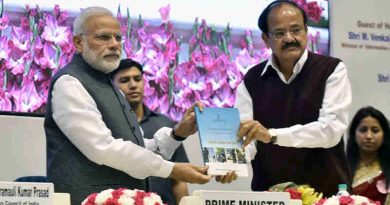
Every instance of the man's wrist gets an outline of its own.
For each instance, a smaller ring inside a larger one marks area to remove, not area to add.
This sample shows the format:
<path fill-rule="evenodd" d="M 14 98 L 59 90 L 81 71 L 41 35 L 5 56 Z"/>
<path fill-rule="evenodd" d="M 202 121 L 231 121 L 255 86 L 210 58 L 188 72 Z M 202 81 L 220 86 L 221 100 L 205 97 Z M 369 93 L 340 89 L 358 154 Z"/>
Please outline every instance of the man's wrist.
<path fill-rule="evenodd" d="M 275 129 L 268 129 L 269 135 L 270 133 L 271 138 L 269 143 L 274 144 L 278 143 L 277 142 L 277 133 Z"/>
<path fill-rule="evenodd" d="M 187 138 L 179 136 L 175 134 L 175 129 L 173 128 L 170 135 L 171 135 L 171 137 L 177 141 L 183 141 Z"/>

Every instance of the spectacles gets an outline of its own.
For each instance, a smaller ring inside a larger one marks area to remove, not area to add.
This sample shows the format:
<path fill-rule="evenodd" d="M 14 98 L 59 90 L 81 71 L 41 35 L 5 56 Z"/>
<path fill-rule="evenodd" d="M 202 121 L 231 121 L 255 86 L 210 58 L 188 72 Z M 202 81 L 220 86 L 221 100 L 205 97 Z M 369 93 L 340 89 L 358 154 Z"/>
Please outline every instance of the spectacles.
<path fill-rule="evenodd" d="M 274 38 L 274 39 L 278 40 L 282 39 L 286 37 L 287 33 L 289 33 L 293 36 L 299 36 L 303 34 L 305 30 L 303 27 L 295 27 L 293 28 L 289 31 L 283 31 L 269 32 L 268 34 Z"/>
<path fill-rule="evenodd" d="M 97 34 L 90 34 L 87 33 L 83 34 L 79 34 L 82 35 L 93 35 L 95 39 L 101 42 L 102 43 L 106 44 L 110 42 L 113 36 L 117 43 L 118 42 L 123 43 L 124 39 L 122 35 L 120 34 L 105 33 Z"/>

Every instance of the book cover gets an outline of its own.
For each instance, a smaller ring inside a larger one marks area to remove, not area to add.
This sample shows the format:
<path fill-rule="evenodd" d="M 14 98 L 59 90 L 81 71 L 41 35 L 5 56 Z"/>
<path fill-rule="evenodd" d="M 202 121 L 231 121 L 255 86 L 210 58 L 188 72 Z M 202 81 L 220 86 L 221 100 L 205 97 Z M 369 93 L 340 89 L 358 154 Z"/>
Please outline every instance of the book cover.
<path fill-rule="evenodd" d="M 237 108 L 204 108 L 202 112 L 196 106 L 195 112 L 203 159 L 204 163 L 209 166 L 208 174 L 215 175 L 223 175 L 230 171 L 235 171 L 239 177 L 248 177 L 248 166 L 246 162 L 245 153 L 244 149 L 242 147 L 242 140 L 237 139 L 237 133 L 240 125 L 239 112 Z"/>

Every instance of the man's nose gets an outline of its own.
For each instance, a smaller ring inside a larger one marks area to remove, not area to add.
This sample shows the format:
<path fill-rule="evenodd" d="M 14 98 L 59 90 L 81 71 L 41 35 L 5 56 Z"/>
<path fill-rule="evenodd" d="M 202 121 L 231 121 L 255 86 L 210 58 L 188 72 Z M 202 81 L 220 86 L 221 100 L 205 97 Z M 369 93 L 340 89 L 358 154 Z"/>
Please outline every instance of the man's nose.
<path fill-rule="evenodd" d="M 295 36 L 290 32 L 286 32 L 284 38 L 285 41 L 290 42 L 294 40 L 295 40 Z"/>
<path fill-rule="evenodd" d="M 121 49 L 122 45 L 122 41 L 118 41 L 113 35 L 109 42 L 109 45 L 111 49 Z"/>
<path fill-rule="evenodd" d="M 137 86 L 136 85 L 136 81 L 134 79 L 130 79 L 129 83 L 129 87 L 132 88 L 136 88 Z"/>

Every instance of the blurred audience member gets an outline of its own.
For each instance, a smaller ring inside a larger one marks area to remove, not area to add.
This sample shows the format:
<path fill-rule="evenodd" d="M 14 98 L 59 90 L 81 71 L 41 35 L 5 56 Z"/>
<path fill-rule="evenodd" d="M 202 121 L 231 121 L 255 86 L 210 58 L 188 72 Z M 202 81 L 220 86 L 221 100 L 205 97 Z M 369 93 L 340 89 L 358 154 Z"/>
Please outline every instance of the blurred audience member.
<path fill-rule="evenodd" d="M 347 146 L 347 156 L 353 176 L 353 184 L 352 186 L 353 194 L 365 196 L 375 201 L 379 201 L 383 204 L 388 205 L 390 204 L 390 151 L 390 132 L 389 123 L 385 116 L 378 110 L 370 106 L 360 109 L 355 115 L 350 126 L 349 135 Z"/>

